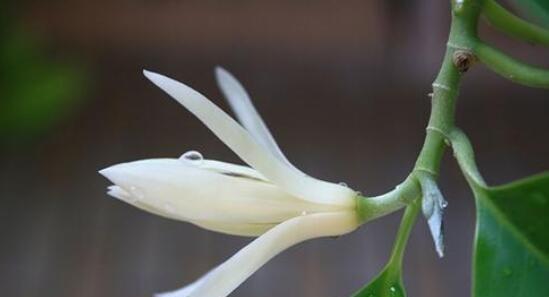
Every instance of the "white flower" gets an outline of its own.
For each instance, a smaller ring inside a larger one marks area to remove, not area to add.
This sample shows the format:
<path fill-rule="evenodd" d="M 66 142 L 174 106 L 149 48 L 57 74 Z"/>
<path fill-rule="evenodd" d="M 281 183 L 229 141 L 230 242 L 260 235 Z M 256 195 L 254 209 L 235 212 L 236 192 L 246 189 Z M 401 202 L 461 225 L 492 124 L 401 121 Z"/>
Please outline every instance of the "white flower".
<path fill-rule="evenodd" d="M 355 211 L 356 193 L 345 186 L 316 179 L 305 174 L 291 164 L 281 151 L 253 105 L 247 93 L 237 80 L 225 70 L 218 68 L 215 73 L 220 86 L 243 127 L 205 97 L 184 84 L 155 73 L 144 71 L 145 76 L 171 96 L 201 120 L 220 139 L 252 168 L 205 159 L 197 152 L 188 152 L 178 159 L 150 159 L 115 165 L 99 171 L 116 185 L 109 187 L 109 194 L 142 209 L 161 216 L 189 222 L 210 230 L 237 235 L 260 236 L 225 262 L 195 282 L 179 290 L 157 295 L 164 297 L 217 297 L 226 296 L 271 258 L 290 246 L 312 238 L 341 235 L 354 230 L 359 224 L 359 219 Z"/>

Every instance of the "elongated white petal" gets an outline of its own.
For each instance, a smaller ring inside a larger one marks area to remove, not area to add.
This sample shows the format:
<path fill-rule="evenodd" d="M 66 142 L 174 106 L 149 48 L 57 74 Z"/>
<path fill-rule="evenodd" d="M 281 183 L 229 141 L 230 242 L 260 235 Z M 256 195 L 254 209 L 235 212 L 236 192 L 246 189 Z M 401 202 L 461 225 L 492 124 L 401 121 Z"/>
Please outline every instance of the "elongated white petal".
<path fill-rule="evenodd" d="M 228 295 L 257 270 L 269 260 L 284 250 L 295 244 L 314 238 L 341 235 L 352 231 L 356 228 L 358 223 L 355 213 L 350 212 L 322 213 L 302 216 L 291 219 L 276 226 L 249 244 L 225 262 L 189 286 L 176 291 L 157 295 L 163 297 L 224 297 Z"/>
<path fill-rule="evenodd" d="M 224 174 L 215 171 L 204 169 L 200 166 L 176 159 L 151 159 L 113 165 L 99 172 L 121 188 L 110 193 L 135 206 L 153 213 L 185 221 L 202 222 L 215 222 L 255 224 L 274 224 L 299 215 L 304 211 L 309 212 L 332 211 L 340 207 L 307 202 L 296 198 L 272 184 L 267 182 L 238 175 Z M 222 162 L 217 162 L 218 166 L 226 170 L 230 168 L 237 168 L 241 172 L 241 166 L 226 164 L 219 166 Z M 212 166 L 212 162 L 206 162 L 207 166 Z"/>
<path fill-rule="evenodd" d="M 204 221 L 189 221 L 192 223 L 202 228 L 213 231 L 233 235 L 240 236 L 255 237 L 260 235 L 277 225 L 264 223 L 260 224 L 236 223 L 232 222 Z M 179 220 L 181 219 L 173 214 L 158 210 L 157 208 L 152 208 L 142 201 L 135 200 L 130 193 L 127 192 L 119 186 L 114 185 L 109 187 L 108 192 L 109 195 L 114 197 L 123 201 L 132 201 L 134 205 L 142 209 L 146 209 L 150 213 L 172 219 Z"/>
<path fill-rule="evenodd" d="M 217 81 L 219 86 L 237 117 L 239 121 L 259 143 L 268 150 L 276 157 L 288 166 L 297 170 L 287 159 L 281 150 L 267 127 L 251 101 L 250 97 L 240 82 L 230 73 L 226 70 L 220 67 L 216 67 L 215 72 Z"/>
<path fill-rule="evenodd" d="M 289 167 L 256 142 L 254 138 L 234 120 L 204 96 L 183 84 L 160 74 L 144 71 L 145 76 L 175 99 L 197 117 L 219 138 L 247 163 L 283 189 L 301 199 L 319 203 L 338 205 L 346 207 L 354 207 L 355 192 L 346 187 L 312 178 L 296 171 Z"/>
<path fill-rule="evenodd" d="M 149 207 L 144 203 L 138 199 L 137 199 L 131 194 L 127 191 L 119 186 L 113 185 L 108 187 L 108 190 L 107 194 L 124 202 L 127 202 L 136 206 L 141 209 L 143 209 L 153 214 L 167 218 L 177 220 L 181 220 L 178 217 L 166 212 L 156 208 Z"/>

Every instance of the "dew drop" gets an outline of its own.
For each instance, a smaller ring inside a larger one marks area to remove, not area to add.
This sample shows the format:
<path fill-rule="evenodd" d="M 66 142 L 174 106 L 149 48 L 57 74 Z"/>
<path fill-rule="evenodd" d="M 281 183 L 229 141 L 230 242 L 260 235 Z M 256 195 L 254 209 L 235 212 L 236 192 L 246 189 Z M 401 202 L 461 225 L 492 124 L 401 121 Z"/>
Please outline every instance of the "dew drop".
<path fill-rule="evenodd" d="M 143 191 L 137 187 L 135 186 L 130 186 L 129 191 L 130 193 L 129 198 L 128 200 L 132 202 L 133 202 L 144 199 L 145 197 L 145 195 Z"/>
<path fill-rule="evenodd" d="M 348 185 L 344 182 L 339 182 L 339 185 L 344 187 L 348 187 Z"/>
<path fill-rule="evenodd" d="M 197 151 L 193 150 L 185 152 L 183 155 L 180 156 L 179 160 L 194 165 L 199 165 L 202 163 L 203 159 L 203 157 L 201 153 Z"/>
<path fill-rule="evenodd" d="M 448 204 L 449 203 L 445 200 L 442 200 L 440 203 L 441 208 L 447 208 Z"/>
<path fill-rule="evenodd" d="M 396 288 L 393 286 L 391 286 L 390 289 L 391 292 L 396 292 Z"/>

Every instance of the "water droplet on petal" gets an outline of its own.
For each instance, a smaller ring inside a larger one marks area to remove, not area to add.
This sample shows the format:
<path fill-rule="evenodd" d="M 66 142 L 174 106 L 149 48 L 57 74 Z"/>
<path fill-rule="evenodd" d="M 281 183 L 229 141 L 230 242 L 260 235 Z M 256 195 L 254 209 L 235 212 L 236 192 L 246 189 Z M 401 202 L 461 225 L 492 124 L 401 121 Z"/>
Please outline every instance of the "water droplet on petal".
<path fill-rule="evenodd" d="M 130 194 L 128 198 L 130 199 L 127 199 L 131 202 L 135 202 L 139 200 L 141 200 L 145 198 L 145 195 L 143 191 L 137 187 L 135 186 L 130 186 L 129 190 Z"/>
<path fill-rule="evenodd" d="M 193 165 L 201 165 L 202 161 L 203 161 L 203 157 L 201 153 L 197 151 L 193 150 L 185 152 L 183 155 L 180 156 L 179 160 L 180 160 Z"/>
<path fill-rule="evenodd" d="M 339 185 L 344 187 L 348 187 L 348 185 L 344 182 L 339 182 Z"/>

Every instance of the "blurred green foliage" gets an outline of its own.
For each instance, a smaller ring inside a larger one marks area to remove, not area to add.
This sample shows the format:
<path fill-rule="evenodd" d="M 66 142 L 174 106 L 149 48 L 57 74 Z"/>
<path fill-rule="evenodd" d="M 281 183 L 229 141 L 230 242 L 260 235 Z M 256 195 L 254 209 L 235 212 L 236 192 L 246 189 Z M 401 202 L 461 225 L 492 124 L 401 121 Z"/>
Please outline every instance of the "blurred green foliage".
<path fill-rule="evenodd" d="M 549 26 L 549 0 L 514 0 L 519 6 L 529 14 L 539 21 L 542 25 Z"/>
<path fill-rule="evenodd" d="M 46 132 L 51 129 L 62 119 L 75 109 L 82 100 L 83 88 L 85 84 L 85 71 L 73 63 L 68 63 L 65 58 L 61 61 L 57 61 L 47 54 L 45 46 L 39 42 L 37 37 L 19 28 L 15 18 L 4 11 L 1 16 L 2 30 L 0 34 L 0 139 L 3 147 L 10 146 L 20 147 L 31 143 Z"/>

